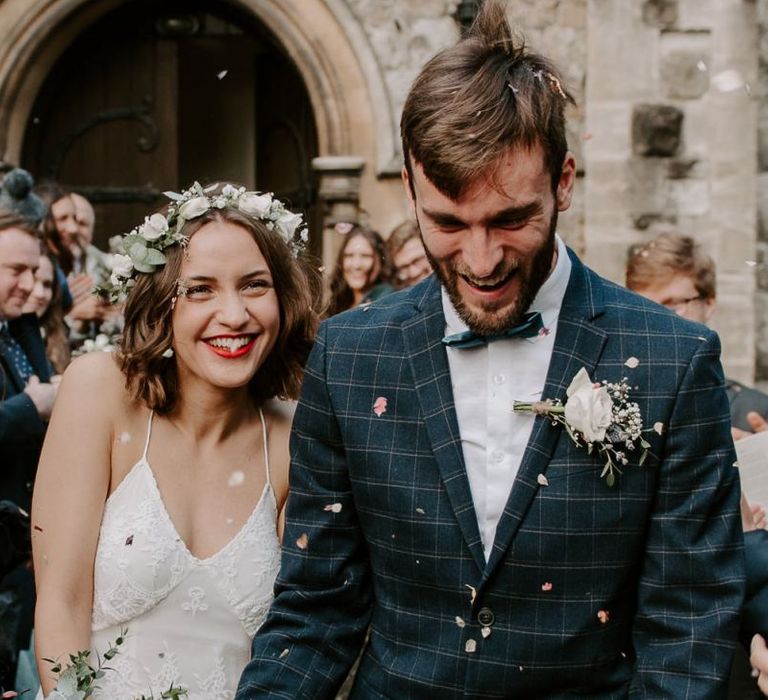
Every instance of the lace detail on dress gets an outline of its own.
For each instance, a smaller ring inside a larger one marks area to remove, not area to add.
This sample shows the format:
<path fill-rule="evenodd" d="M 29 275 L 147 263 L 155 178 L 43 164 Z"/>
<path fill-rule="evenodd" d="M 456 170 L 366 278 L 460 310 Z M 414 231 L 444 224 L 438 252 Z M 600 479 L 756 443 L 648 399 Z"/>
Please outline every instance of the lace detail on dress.
<path fill-rule="evenodd" d="M 264 620 L 272 599 L 272 590 L 279 565 L 280 552 L 276 531 L 277 506 L 270 482 L 265 485 L 261 498 L 239 533 L 217 553 L 206 559 L 197 559 L 188 551 L 167 513 L 147 458 L 145 453 L 106 502 L 94 566 L 94 593 L 92 623 L 92 650 L 103 653 L 126 626 L 129 632 L 119 654 L 114 658 L 93 697 L 114 700 L 154 693 L 157 697 L 173 683 L 189 690 L 188 700 L 230 700 L 234 697 L 239 677 L 250 656 L 250 640 Z"/>

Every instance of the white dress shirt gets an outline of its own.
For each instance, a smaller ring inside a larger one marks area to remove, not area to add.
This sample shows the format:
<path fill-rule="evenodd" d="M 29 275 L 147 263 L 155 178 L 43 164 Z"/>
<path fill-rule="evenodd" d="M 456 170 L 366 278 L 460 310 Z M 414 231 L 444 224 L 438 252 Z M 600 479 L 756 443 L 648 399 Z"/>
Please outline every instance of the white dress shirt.
<path fill-rule="evenodd" d="M 496 340 L 486 345 L 470 349 L 448 347 L 447 352 L 463 454 L 486 560 L 490 555 L 498 523 L 506 503 L 531 433 L 534 420 L 532 415 L 512 413 L 513 401 L 533 401 L 541 399 L 553 349 L 560 309 L 571 272 L 571 264 L 564 242 L 556 235 L 557 259 L 556 265 L 538 292 L 528 311 L 540 311 L 545 331 L 533 338 L 512 338 Z M 446 321 L 446 335 L 467 331 L 468 327 L 459 317 L 443 287 L 442 303 Z"/>

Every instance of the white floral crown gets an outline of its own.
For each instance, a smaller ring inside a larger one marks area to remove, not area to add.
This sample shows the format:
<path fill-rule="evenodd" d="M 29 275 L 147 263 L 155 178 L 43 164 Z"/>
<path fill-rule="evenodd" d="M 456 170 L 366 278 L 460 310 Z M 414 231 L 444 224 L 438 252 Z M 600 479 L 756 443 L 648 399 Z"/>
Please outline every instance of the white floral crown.
<path fill-rule="evenodd" d="M 112 257 L 110 280 L 95 289 L 95 293 L 114 303 L 122 301 L 133 286 L 139 273 L 152 273 L 166 264 L 167 259 L 163 251 L 173 245 L 185 246 L 189 240 L 180 232 L 186 222 L 201 216 L 211 209 L 235 208 L 247 216 L 263 221 L 268 229 L 277 233 L 296 256 L 302 251 L 308 239 L 308 231 L 300 215 L 287 210 L 282 203 L 270 193 L 262 193 L 227 184 L 216 194 L 212 194 L 220 186 L 216 184 L 204 188 L 196 181 L 191 187 L 181 193 L 169 192 L 164 193 L 172 202 L 165 215 L 158 213 L 146 217 L 144 222 L 122 237 L 117 237 L 116 252 Z"/>

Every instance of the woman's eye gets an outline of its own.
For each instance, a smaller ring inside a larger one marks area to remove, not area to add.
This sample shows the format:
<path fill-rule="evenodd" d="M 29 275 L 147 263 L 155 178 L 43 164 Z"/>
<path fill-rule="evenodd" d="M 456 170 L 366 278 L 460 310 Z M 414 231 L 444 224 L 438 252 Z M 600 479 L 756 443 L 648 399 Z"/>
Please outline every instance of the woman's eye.
<path fill-rule="evenodd" d="M 255 279 L 257 280 L 252 280 L 245 285 L 245 290 L 249 292 L 263 293 L 272 287 L 271 281 L 264 279 Z"/>
<path fill-rule="evenodd" d="M 203 298 L 209 296 L 212 292 L 211 288 L 206 285 L 195 285 L 187 288 L 186 292 L 186 296 L 192 298 Z"/>

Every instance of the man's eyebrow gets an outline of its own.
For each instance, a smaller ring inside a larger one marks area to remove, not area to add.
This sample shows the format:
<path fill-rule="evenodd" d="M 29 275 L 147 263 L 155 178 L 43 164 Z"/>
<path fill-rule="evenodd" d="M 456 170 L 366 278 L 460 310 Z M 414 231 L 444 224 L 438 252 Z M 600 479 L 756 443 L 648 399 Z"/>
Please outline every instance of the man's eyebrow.
<path fill-rule="evenodd" d="M 508 207 L 493 214 L 485 223 L 512 222 L 523 221 L 543 211 L 541 201 L 537 200 L 524 205 Z M 423 207 L 422 210 L 426 217 L 439 225 L 450 225 L 465 224 L 461 219 L 450 213 L 433 210 Z"/>

